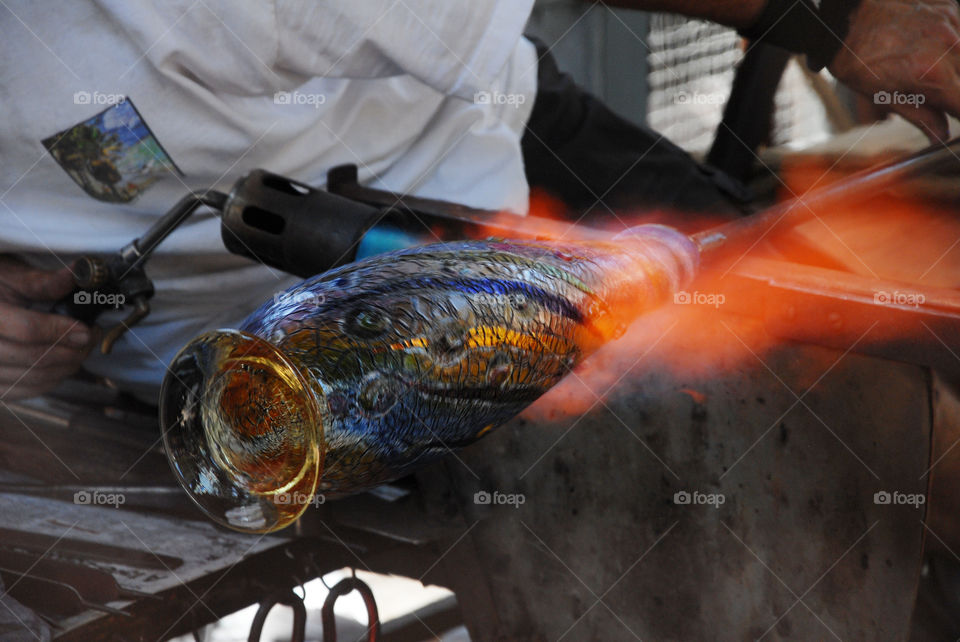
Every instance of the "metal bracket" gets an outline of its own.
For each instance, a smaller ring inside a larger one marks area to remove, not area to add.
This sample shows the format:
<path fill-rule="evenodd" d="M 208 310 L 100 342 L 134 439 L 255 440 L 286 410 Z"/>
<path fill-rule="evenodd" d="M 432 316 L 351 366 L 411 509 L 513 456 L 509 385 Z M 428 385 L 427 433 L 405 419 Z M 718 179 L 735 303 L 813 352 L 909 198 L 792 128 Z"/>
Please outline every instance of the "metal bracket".
<path fill-rule="evenodd" d="M 336 642 L 337 638 L 334 605 L 339 598 L 355 590 L 360 593 L 367 609 L 368 623 L 367 638 L 368 642 L 376 642 L 380 634 L 380 624 L 377 606 L 372 591 L 368 585 L 355 576 L 343 579 L 331 588 L 322 608 L 322 619 L 323 641 L 328 642 Z"/>

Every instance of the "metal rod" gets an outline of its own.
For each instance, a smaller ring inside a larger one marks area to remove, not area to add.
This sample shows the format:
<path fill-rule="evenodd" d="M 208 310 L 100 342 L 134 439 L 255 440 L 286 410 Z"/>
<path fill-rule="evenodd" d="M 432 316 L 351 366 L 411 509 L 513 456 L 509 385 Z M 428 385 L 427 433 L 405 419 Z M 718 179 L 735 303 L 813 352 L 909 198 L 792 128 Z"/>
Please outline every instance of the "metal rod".
<path fill-rule="evenodd" d="M 928 147 L 905 158 L 863 170 L 822 188 L 804 194 L 783 204 L 768 209 L 748 217 L 742 218 L 696 234 L 691 237 L 703 253 L 738 242 L 760 239 L 775 226 L 781 222 L 794 225 L 814 216 L 815 209 L 847 199 L 858 197 L 870 192 L 878 192 L 898 182 L 933 170 L 943 163 L 954 161 L 960 166 L 960 136 L 947 143 Z"/>
<path fill-rule="evenodd" d="M 203 204 L 217 211 L 221 211 L 227 199 L 225 194 L 212 190 L 208 190 L 199 194 L 189 194 L 183 197 L 170 211 L 157 221 L 141 236 L 123 248 L 120 253 L 126 259 L 131 269 L 141 264 L 166 237 L 181 225 L 180 224 Z"/>

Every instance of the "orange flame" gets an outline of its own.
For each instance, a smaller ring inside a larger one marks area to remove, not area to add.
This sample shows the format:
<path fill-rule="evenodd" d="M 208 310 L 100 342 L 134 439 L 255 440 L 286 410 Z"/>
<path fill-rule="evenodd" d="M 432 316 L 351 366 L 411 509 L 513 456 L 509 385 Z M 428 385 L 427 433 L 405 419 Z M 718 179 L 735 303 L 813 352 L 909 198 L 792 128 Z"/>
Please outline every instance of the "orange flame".
<path fill-rule="evenodd" d="M 833 203 L 827 210 L 814 211 L 807 222 L 797 225 L 780 224 L 758 243 L 728 249 L 723 260 L 708 266 L 688 290 L 678 294 L 675 303 L 641 315 L 622 338 L 584 362 L 553 391 L 529 410 L 527 416 L 554 419 L 559 415 L 579 415 L 604 403 L 609 392 L 633 372 L 623 370 L 623 355 L 628 353 L 636 368 L 668 368 L 671 373 L 721 377 L 746 365 L 764 362 L 771 350 L 793 340 L 829 345 L 837 350 L 866 350 L 912 338 L 933 339 L 919 316 L 887 313 L 927 304 L 938 288 L 954 288 L 960 285 L 960 219 L 944 204 L 903 187 L 892 193 L 882 194 L 865 201 Z M 786 175 L 786 196 L 824 185 L 842 175 L 806 164 L 794 167 Z M 809 270 L 833 270 L 822 273 L 824 292 L 833 288 L 833 296 L 807 297 L 801 288 L 778 288 L 781 268 L 787 276 L 795 265 L 809 278 Z M 648 214 L 620 214 L 614 225 L 605 225 L 608 234 L 647 222 L 659 222 L 690 230 L 690 218 L 656 211 Z M 804 366 L 811 386 L 837 356 L 825 350 L 821 362 Z M 549 201 L 540 201 L 531 210 L 541 217 L 555 216 L 561 209 Z M 723 221 L 718 217 L 700 217 L 694 222 L 703 229 Z M 680 387 L 676 392 L 700 403 L 700 392 Z M 844 298 L 858 300 L 859 306 L 837 303 Z M 757 274 L 769 265 L 776 273 Z M 948 305 L 954 293 L 943 290 Z"/>

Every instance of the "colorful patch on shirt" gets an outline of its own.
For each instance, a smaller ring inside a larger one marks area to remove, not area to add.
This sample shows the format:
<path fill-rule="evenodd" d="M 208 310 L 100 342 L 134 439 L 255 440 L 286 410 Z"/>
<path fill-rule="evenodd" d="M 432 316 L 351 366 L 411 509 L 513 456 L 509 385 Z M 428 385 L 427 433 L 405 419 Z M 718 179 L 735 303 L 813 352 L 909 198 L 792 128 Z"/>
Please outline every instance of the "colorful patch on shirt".
<path fill-rule="evenodd" d="M 152 133 L 129 98 L 124 98 L 91 118 L 43 140 L 42 144 L 70 177 L 92 197 L 102 201 L 120 203 L 130 202 L 167 172 L 182 173 Z"/>

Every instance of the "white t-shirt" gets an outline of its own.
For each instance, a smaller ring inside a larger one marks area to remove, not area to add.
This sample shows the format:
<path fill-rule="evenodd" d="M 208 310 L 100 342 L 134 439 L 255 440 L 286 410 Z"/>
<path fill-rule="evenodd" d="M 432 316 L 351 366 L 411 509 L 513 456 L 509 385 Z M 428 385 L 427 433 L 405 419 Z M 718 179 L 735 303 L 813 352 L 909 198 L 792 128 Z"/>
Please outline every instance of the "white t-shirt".
<path fill-rule="evenodd" d="M 528 196 L 519 142 L 536 94 L 537 62 L 534 46 L 521 35 L 534 0 L 163 0 L 80 0 L 52 3 L 29 0 L 5 0 L 0 17 L 0 251 L 17 253 L 38 266 L 59 267 L 83 252 L 111 253 L 130 242 L 191 189 L 229 190 L 234 181 L 252 169 L 262 168 L 322 187 L 327 169 L 342 163 L 358 164 L 361 182 L 379 188 L 524 213 Z M 146 269 L 156 286 L 151 315 L 120 340 L 110 356 L 92 355 L 85 366 L 144 396 L 153 395 L 174 353 L 196 334 L 210 328 L 235 326 L 252 310 L 297 279 L 224 251 L 217 220 L 212 214 L 198 213 L 161 244 Z M 104 327 L 121 315 L 101 317 Z"/>

